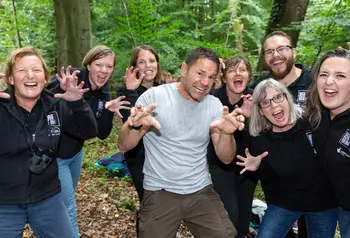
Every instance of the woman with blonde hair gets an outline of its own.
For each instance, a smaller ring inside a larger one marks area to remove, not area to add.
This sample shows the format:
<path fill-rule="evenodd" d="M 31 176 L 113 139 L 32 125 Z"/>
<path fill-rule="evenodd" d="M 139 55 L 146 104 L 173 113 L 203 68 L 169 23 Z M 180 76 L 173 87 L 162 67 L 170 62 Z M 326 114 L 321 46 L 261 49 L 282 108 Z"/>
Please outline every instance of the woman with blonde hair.
<path fill-rule="evenodd" d="M 98 132 L 97 137 L 102 140 L 107 138 L 111 132 L 114 113 L 116 113 L 121 117 L 118 109 L 129 109 L 127 101 L 122 101 L 123 97 L 111 100 L 110 95 L 110 88 L 109 81 L 113 74 L 116 63 L 116 57 L 114 52 L 107 46 L 100 45 L 91 49 L 85 56 L 82 63 L 84 68 L 76 69 L 69 66 L 65 69 L 61 67 L 61 75 L 56 74 L 56 79 L 52 80 L 48 86 L 48 89 L 55 93 L 61 93 L 65 91 L 67 86 L 66 77 L 71 74 L 77 74 L 78 83 L 83 83 L 83 87 L 89 91 L 83 96 L 90 106 L 94 114 L 98 127 Z M 58 153 L 59 176 L 61 183 L 63 198 L 70 217 L 71 224 L 75 233 L 75 237 L 79 237 L 76 209 L 75 192 L 80 176 L 83 158 L 83 150 L 84 140 L 72 136 L 66 133 L 62 134 L 63 139 L 59 146 Z"/>
<path fill-rule="evenodd" d="M 25 224 L 29 223 L 37 237 L 58 238 L 64 237 L 71 238 L 75 237 L 72 228 L 69 223 L 68 213 L 63 202 L 60 184 L 58 177 L 58 167 L 56 159 L 60 153 L 58 147 L 62 142 L 64 133 L 80 140 L 89 139 L 97 135 L 97 125 L 89 105 L 83 99 L 83 95 L 89 90 L 83 88 L 83 83 L 76 83 L 76 73 L 66 76 L 67 86 L 63 94 L 53 94 L 45 89 L 50 74 L 45 62 L 37 49 L 26 47 L 12 51 L 5 65 L 5 79 L 9 87 L 5 92 L 0 93 L 0 110 L 1 118 L 0 134 L 1 138 L 0 149 L 0 237 L 21 237 Z"/>

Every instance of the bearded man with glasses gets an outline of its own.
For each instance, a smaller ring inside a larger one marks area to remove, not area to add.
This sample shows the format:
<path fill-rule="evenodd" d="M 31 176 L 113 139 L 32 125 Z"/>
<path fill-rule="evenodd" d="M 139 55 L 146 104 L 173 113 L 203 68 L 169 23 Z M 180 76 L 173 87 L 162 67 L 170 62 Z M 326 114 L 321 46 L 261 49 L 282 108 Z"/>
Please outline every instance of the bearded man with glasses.
<path fill-rule="evenodd" d="M 311 83 L 312 76 L 310 71 L 301 64 L 295 64 L 296 53 L 296 49 L 293 44 L 291 37 L 284 32 L 280 31 L 274 31 L 268 35 L 265 39 L 264 44 L 264 56 L 265 64 L 269 72 L 261 75 L 257 83 L 265 79 L 269 78 L 273 78 L 277 80 L 286 86 L 291 92 L 293 96 L 294 101 L 301 106 L 304 106 L 306 101 L 306 93 L 307 89 Z"/>

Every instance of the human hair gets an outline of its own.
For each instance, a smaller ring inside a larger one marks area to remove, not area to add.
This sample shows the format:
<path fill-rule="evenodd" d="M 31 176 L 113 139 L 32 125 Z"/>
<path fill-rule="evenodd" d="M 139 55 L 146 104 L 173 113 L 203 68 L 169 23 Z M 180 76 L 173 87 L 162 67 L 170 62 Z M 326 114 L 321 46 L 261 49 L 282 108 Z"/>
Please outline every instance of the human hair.
<path fill-rule="evenodd" d="M 264 45 L 267 40 L 268 39 L 274 36 L 279 36 L 287 38 L 290 42 L 290 44 L 293 48 L 295 47 L 292 39 L 288 34 L 282 31 L 274 31 L 272 32 L 265 37 L 264 43 Z"/>
<path fill-rule="evenodd" d="M 307 92 L 307 99 L 306 104 L 305 115 L 308 119 L 313 128 L 313 129 L 317 129 L 320 123 L 321 119 L 321 113 L 323 105 L 322 106 L 317 88 L 317 82 L 320 69 L 325 60 L 336 57 L 338 58 L 342 58 L 350 60 L 350 51 L 348 50 L 332 50 L 327 53 L 322 57 L 321 57 L 315 65 L 313 69 L 313 79 L 311 84 Z"/>
<path fill-rule="evenodd" d="M 243 62 L 248 70 L 249 78 L 251 78 L 252 74 L 252 68 L 250 63 L 248 59 L 248 58 L 241 56 L 234 56 L 228 59 L 224 60 L 224 63 L 226 67 L 223 71 L 223 77 L 226 78 L 226 74 L 228 69 L 233 67 L 235 69 L 237 68 L 240 62 Z"/>
<path fill-rule="evenodd" d="M 140 45 L 133 48 L 131 58 L 129 65 L 130 68 L 131 66 L 136 67 L 136 66 L 140 51 L 144 50 L 147 51 L 151 52 L 155 57 L 157 62 L 157 73 L 154 80 L 155 83 L 160 84 L 162 79 L 160 64 L 160 59 L 158 54 L 154 48 L 152 46 L 148 45 Z M 138 75 L 137 75 L 138 77 L 140 76 Z"/>
<path fill-rule="evenodd" d="M 96 60 L 100 59 L 107 56 L 113 56 L 114 60 L 113 64 L 115 67 L 116 63 L 116 58 L 115 54 L 109 47 L 102 45 L 98 45 L 88 51 L 83 60 L 82 63 L 85 68 L 89 65 Z"/>
<path fill-rule="evenodd" d="M 249 131 L 251 136 L 258 136 L 261 132 L 265 132 L 272 129 L 272 123 L 263 115 L 261 115 L 260 110 L 259 102 L 263 99 L 265 99 L 267 95 L 266 88 L 274 88 L 284 94 L 288 102 L 290 110 L 289 114 L 288 123 L 289 124 L 295 123 L 298 119 L 302 117 L 302 108 L 294 103 L 292 94 L 289 91 L 286 86 L 276 80 L 270 78 L 262 81 L 256 86 L 253 92 L 252 105 L 252 114 L 250 118 Z"/>
<path fill-rule="evenodd" d="M 188 69 L 200 59 L 207 59 L 212 61 L 217 64 L 217 72 L 219 72 L 220 64 L 219 57 L 215 52 L 210 49 L 202 47 L 199 47 L 194 49 L 188 54 L 186 59 L 185 62 L 188 68 Z"/>
<path fill-rule="evenodd" d="M 12 77 L 14 65 L 16 64 L 16 62 L 26 56 L 35 56 L 39 58 L 42 63 L 46 81 L 48 82 L 50 77 L 50 72 L 47 66 L 45 61 L 41 55 L 39 49 L 36 49 L 32 47 L 24 47 L 15 50 L 11 52 L 9 56 L 5 62 L 4 68 L 5 80 L 7 85 L 11 87 L 13 87 L 13 85 L 11 85 L 9 79 L 11 75 Z"/>

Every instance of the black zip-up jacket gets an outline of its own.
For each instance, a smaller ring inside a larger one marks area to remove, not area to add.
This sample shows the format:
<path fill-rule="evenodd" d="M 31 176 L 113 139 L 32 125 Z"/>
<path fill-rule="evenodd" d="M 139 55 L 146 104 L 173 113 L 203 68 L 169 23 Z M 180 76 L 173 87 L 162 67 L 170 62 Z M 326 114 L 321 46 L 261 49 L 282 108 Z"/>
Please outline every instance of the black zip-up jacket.
<path fill-rule="evenodd" d="M 84 82 L 83 88 L 89 88 L 89 91 L 84 94 L 84 99 L 90 106 L 92 110 L 98 126 L 98 132 L 97 137 L 102 140 L 107 138 L 111 132 L 114 113 L 104 108 L 105 103 L 110 100 L 110 88 L 108 80 L 104 86 L 92 92 L 89 76 L 89 71 L 86 69 L 72 69 L 71 72 L 72 74 L 74 70 L 79 70 L 80 72 L 78 75 L 78 83 Z M 81 150 L 84 144 L 84 140 L 80 138 L 63 133 L 62 135 L 63 139 L 59 148 L 58 153 L 59 158 L 67 159 L 72 157 Z M 54 93 L 63 93 L 63 91 L 60 87 L 59 82 L 56 78 L 52 79 L 46 88 Z"/>
<path fill-rule="evenodd" d="M 324 157 L 326 164 L 326 170 L 332 186 L 333 191 L 340 206 L 344 209 L 350 211 L 350 134 L 350 109 L 347 110 L 331 119 L 328 110 L 323 109 L 322 116 L 320 125 L 313 135 L 314 137 L 314 145 L 319 155 Z"/>
<path fill-rule="evenodd" d="M 240 171 L 241 167 L 237 168 L 236 164 L 236 160 L 234 160 L 228 165 L 223 163 L 217 156 L 213 145 L 211 139 L 208 146 L 207 153 L 208 162 L 210 166 L 219 167 L 228 171 L 233 171 L 235 170 Z M 237 130 L 234 134 L 237 149 L 235 158 L 237 154 L 245 156 L 244 149 L 249 147 L 249 132 L 247 127 L 248 123 L 246 123 L 246 127 L 241 131 Z M 243 99 L 241 99 L 235 104 L 231 104 L 227 95 L 226 86 L 225 84 L 218 89 L 212 90 L 211 94 L 219 99 L 223 105 L 228 107 L 230 114 L 234 110 L 236 106 L 241 107 L 243 103 Z M 252 94 L 253 91 L 247 87 L 243 94 L 243 95 Z M 245 177 L 249 172 L 244 174 Z"/>
<path fill-rule="evenodd" d="M 46 90 L 41 93 L 40 101 L 41 105 L 41 114 L 33 136 L 32 132 L 15 100 L 12 89 L 8 89 L 11 99 L 0 99 L 0 113 L 1 117 L 0 130 L 1 143 L 0 144 L 0 204 L 25 204 L 38 202 L 52 196 L 60 191 L 60 182 L 58 178 L 58 169 L 56 159 L 58 146 L 63 132 L 81 139 L 88 139 L 96 136 L 97 130 L 97 126 L 91 110 L 88 104 L 83 100 L 72 102 L 54 98 L 52 93 Z M 30 159 L 38 148 L 45 152 L 50 151 L 50 156 L 53 160 L 42 174 L 33 174 L 29 169 Z"/>
<path fill-rule="evenodd" d="M 304 68 L 302 64 L 295 64 L 295 68 L 296 67 L 302 70 L 301 75 L 292 83 L 287 87 L 291 93 L 292 93 L 294 102 L 301 106 L 304 106 L 307 98 L 306 95 L 307 90 L 312 81 L 312 75 L 311 71 L 310 71 L 305 68 Z M 257 81 L 253 84 L 252 88 L 256 88 L 254 87 L 260 82 L 266 79 L 270 78 L 274 78 L 274 76 L 270 73 L 266 73 L 261 75 Z"/>
<path fill-rule="evenodd" d="M 250 152 L 253 156 L 257 156 L 266 151 L 269 153 L 262 161 L 260 167 L 255 173 L 261 181 L 267 203 L 275 205 L 289 210 L 296 211 L 314 212 L 327 210 L 337 207 L 336 201 L 331 189 L 331 186 L 327 177 L 321 154 L 315 152 L 312 141 L 311 127 L 307 120 L 303 119 L 299 119 L 294 127 L 289 130 L 284 132 L 276 133 L 271 131 L 263 132 L 258 137 L 251 137 Z"/>
<path fill-rule="evenodd" d="M 128 151 L 124 154 L 127 159 L 128 164 L 131 168 L 134 164 L 139 163 L 144 163 L 145 158 L 143 140 L 141 139 L 137 145 L 132 149 Z M 127 89 L 125 84 L 123 84 L 123 86 L 117 90 L 117 96 L 125 96 L 124 100 L 129 101 L 131 106 L 135 106 L 135 104 L 137 100 L 148 88 L 145 87 L 141 85 L 136 89 L 135 90 L 131 90 Z M 123 109 L 119 111 L 123 116 L 122 120 L 124 124 L 127 120 L 130 114 L 130 110 Z M 156 82 L 154 86 L 157 86 Z"/>

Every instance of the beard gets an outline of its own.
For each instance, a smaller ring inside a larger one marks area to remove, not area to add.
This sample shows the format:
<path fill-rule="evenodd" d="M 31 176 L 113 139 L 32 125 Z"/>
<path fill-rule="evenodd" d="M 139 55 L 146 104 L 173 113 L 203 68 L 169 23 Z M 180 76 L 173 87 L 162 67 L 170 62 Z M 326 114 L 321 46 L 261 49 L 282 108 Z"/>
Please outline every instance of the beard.
<path fill-rule="evenodd" d="M 287 59 L 284 57 L 286 64 L 286 69 L 283 71 L 273 71 L 271 67 L 269 65 L 268 68 L 269 70 L 275 79 L 280 80 L 287 76 L 291 71 L 294 65 L 294 59 L 292 58 L 287 58 Z"/>

